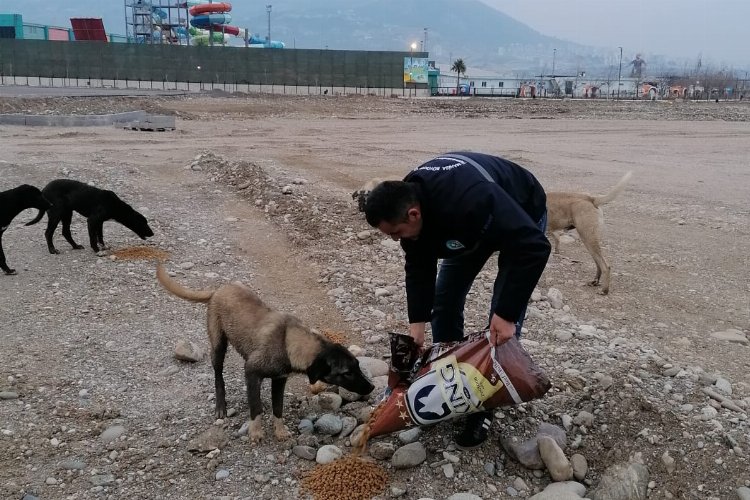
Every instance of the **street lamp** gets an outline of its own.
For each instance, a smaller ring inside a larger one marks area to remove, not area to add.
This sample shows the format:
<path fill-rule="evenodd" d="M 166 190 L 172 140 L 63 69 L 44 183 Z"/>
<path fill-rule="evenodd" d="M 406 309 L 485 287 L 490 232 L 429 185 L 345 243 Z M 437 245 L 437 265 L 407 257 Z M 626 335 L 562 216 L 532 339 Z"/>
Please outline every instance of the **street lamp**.
<path fill-rule="evenodd" d="M 417 48 L 417 44 L 416 42 L 412 42 L 410 46 L 410 55 L 409 76 L 409 81 L 412 85 L 413 86 L 414 85 L 413 72 L 413 53 L 416 48 Z M 411 95 L 411 85 L 410 87 L 410 97 Z"/>
<path fill-rule="evenodd" d="M 623 48 L 622 47 L 618 47 L 620 50 L 619 66 L 618 75 L 618 87 L 617 98 L 619 101 L 620 97 L 621 79 L 622 59 Z"/>

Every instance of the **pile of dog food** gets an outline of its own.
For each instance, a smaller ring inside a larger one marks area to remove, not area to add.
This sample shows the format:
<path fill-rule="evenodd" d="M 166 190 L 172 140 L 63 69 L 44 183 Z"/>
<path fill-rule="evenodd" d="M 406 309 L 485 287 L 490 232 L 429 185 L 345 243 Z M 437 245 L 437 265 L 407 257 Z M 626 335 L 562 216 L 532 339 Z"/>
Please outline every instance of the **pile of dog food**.
<path fill-rule="evenodd" d="M 167 259 L 169 255 L 169 253 L 163 250 L 148 246 L 137 246 L 133 247 L 128 247 L 115 251 L 110 255 L 117 260 L 152 260 L 163 261 Z"/>
<path fill-rule="evenodd" d="M 305 476 L 301 483 L 302 491 L 311 494 L 315 500 L 368 500 L 384 491 L 388 483 L 388 477 L 386 471 L 376 463 L 362 458 L 356 455 L 349 455 L 327 464 L 317 466 Z"/>
<path fill-rule="evenodd" d="M 323 334 L 330 342 L 346 345 L 348 339 L 345 333 L 329 330 L 324 330 Z"/>

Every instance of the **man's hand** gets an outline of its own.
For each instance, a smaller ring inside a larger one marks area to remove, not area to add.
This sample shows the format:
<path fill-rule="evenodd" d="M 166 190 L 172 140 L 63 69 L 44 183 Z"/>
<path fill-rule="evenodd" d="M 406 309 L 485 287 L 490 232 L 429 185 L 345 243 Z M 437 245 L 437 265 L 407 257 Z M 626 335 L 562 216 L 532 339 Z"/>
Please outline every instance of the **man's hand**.
<path fill-rule="evenodd" d="M 493 314 L 490 324 L 490 341 L 493 345 L 500 346 L 514 336 L 516 329 L 515 323 L 507 321 L 496 314 Z"/>
<path fill-rule="evenodd" d="M 409 325 L 409 333 L 412 338 L 414 338 L 415 342 L 418 346 L 423 346 L 425 338 L 425 323 L 423 322 L 421 323 L 413 323 Z"/>

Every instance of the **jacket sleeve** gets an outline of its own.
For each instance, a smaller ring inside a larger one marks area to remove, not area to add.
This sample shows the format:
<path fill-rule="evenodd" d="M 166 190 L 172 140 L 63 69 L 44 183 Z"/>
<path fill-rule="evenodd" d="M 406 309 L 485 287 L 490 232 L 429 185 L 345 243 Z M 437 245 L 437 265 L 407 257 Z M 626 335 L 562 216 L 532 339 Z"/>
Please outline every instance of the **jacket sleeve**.
<path fill-rule="evenodd" d="M 544 233 L 538 226 L 538 221 L 534 221 L 500 186 L 488 183 L 479 185 L 475 188 L 480 191 L 474 195 L 485 200 L 485 206 L 488 213 L 481 231 L 481 242 L 500 251 L 498 275 L 504 275 L 504 280 L 494 312 L 503 319 L 513 322 L 517 321 L 528 301 L 545 267 L 550 254 L 551 246 Z"/>
<path fill-rule="evenodd" d="M 434 299 L 437 268 L 437 257 L 424 242 L 416 241 L 402 240 L 401 245 L 405 252 L 405 280 L 409 323 L 430 322 L 432 309 Z"/>

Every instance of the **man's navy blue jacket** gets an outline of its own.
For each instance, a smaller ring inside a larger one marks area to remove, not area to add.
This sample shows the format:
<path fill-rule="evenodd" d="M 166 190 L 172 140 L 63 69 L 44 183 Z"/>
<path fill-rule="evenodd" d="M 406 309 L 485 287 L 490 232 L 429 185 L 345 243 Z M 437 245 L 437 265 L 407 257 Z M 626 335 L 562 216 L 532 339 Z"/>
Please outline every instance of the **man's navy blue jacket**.
<path fill-rule="evenodd" d="M 472 164 L 452 158 L 438 157 L 416 168 L 405 177 L 404 181 L 417 185 L 423 224 L 418 240 L 401 239 L 401 245 L 405 252 L 405 265 L 409 323 L 429 322 L 434 300 L 438 258 L 455 257 L 484 245 L 501 253 L 499 273 L 507 273 L 495 312 L 500 317 L 512 322 L 517 321 L 542 273 L 550 253 L 550 244 L 537 224 L 546 211 L 546 195 L 541 185 L 531 173 L 513 162 L 485 154 L 463 152 L 455 153 L 471 158 L 482 166 L 495 181 L 490 183 Z"/>

